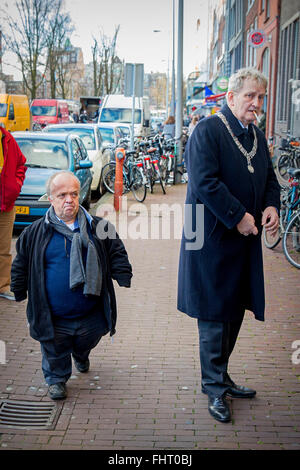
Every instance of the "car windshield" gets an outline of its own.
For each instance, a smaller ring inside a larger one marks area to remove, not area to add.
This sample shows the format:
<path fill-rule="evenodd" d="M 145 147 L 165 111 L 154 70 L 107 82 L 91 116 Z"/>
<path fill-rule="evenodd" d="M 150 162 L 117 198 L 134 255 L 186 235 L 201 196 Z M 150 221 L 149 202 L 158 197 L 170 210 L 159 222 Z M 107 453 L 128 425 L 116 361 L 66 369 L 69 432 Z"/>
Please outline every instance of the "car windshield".
<path fill-rule="evenodd" d="M 94 129 L 90 129 L 77 127 L 76 126 L 72 127 L 57 127 L 55 126 L 47 129 L 46 128 L 47 132 L 69 132 L 78 135 L 82 140 L 85 146 L 86 150 L 96 150 L 96 142 L 94 133 Z"/>
<path fill-rule="evenodd" d="M 125 127 L 120 127 L 120 130 L 121 128 L 123 134 L 125 135 L 123 136 L 130 136 L 130 132 L 129 128 Z"/>
<path fill-rule="evenodd" d="M 56 106 L 32 106 L 31 108 L 32 116 L 52 116 L 50 117 L 56 116 L 56 110 L 57 112 Z"/>
<path fill-rule="evenodd" d="M 52 168 L 61 170 L 65 170 L 69 168 L 67 147 L 65 143 L 60 141 L 55 141 L 43 139 L 20 139 L 16 138 L 18 144 L 22 152 L 26 158 L 26 166 L 33 168 Z"/>
<path fill-rule="evenodd" d="M 114 144 L 114 134 L 113 129 L 108 128 L 104 128 L 100 127 L 100 132 L 104 143 Z"/>
<path fill-rule="evenodd" d="M 132 111 L 131 109 L 119 108 L 104 108 L 101 113 L 100 123 L 101 122 L 112 122 L 131 123 L 132 121 Z M 141 109 L 135 110 L 135 119 L 134 123 L 137 124 L 141 123 L 141 110 L 139 110 Z"/>
<path fill-rule="evenodd" d="M 0 103 L 0 117 L 6 117 L 7 115 L 7 109 L 8 105 L 6 104 Z"/>

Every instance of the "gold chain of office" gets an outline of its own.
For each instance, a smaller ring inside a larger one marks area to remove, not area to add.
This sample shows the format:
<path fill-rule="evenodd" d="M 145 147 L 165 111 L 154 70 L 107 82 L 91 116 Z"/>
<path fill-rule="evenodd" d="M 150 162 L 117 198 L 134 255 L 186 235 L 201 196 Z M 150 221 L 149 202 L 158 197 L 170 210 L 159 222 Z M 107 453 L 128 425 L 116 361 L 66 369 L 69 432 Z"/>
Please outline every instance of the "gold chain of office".
<path fill-rule="evenodd" d="M 257 149 L 257 137 L 255 129 L 253 128 L 254 137 L 254 141 L 252 150 L 248 153 L 246 150 L 239 141 L 236 136 L 235 137 L 226 118 L 221 112 L 216 113 L 216 114 L 222 121 L 226 127 L 232 138 L 235 143 L 242 154 L 246 157 L 247 161 L 247 166 L 248 170 L 250 173 L 254 173 L 254 168 L 251 163 L 252 158 L 256 155 Z"/>

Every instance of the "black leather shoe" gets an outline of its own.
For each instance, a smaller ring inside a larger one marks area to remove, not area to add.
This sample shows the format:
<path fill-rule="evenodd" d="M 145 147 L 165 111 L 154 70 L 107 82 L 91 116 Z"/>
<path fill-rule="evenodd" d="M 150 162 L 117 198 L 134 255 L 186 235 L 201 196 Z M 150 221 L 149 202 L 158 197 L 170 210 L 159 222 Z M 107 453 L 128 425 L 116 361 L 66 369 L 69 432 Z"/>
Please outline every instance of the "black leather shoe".
<path fill-rule="evenodd" d="M 208 410 L 212 417 L 217 420 L 221 422 L 230 422 L 231 420 L 231 414 L 228 403 L 226 401 L 224 397 L 209 397 L 208 400 Z"/>
<path fill-rule="evenodd" d="M 48 393 L 51 399 L 56 400 L 62 399 L 66 398 L 67 394 L 66 391 L 66 387 L 65 383 L 57 383 L 49 386 Z"/>
<path fill-rule="evenodd" d="M 226 395 L 232 398 L 252 398 L 256 395 L 256 391 L 252 389 L 242 386 L 236 385 L 230 377 L 228 373 L 227 372 L 225 382 L 229 387 L 226 391 Z"/>
<path fill-rule="evenodd" d="M 90 366 L 90 362 L 88 358 L 87 360 L 82 362 L 78 361 L 74 358 L 74 363 L 76 368 L 79 372 L 84 373 L 88 372 Z"/>
<path fill-rule="evenodd" d="M 252 389 L 234 384 L 231 386 L 230 386 L 226 392 L 226 395 L 232 398 L 252 398 L 256 395 L 256 391 Z"/>

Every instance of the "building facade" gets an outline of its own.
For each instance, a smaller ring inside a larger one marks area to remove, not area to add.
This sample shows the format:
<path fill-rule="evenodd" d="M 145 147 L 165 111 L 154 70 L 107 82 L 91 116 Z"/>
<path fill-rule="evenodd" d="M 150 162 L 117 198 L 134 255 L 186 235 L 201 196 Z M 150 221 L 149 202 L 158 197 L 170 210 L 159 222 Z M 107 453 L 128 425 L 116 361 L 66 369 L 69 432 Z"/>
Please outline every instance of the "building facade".
<path fill-rule="evenodd" d="M 258 48 L 256 52 L 256 65 L 259 70 L 261 70 L 268 79 L 268 86 L 264 106 L 264 110 L 266 114 L 266 128 L 265 132 L 267 136 L 274 136 L 275 122 L 276 99 L 277 87 L 278 63 L 278 58 L 280 15 L 280 0 L 259 0 L 258 7 L 257 21 L 258 29 L 264 33 L 265 38 L 265 42 L 262 47 Z"/>
<path fill-rule="evenodd" d="M 299 137 L 300 133 L 300 44 L 299 28 L 300 21 L 299 0 L 281 0 L 280 33 L 278 53 L 278 81 L 276 101 L 276 107 L 275 132 L 281 136 L 288 131 L 294 136 Z"/>
<path fill-rule="evenodd" d="M 265 134 L 267 138 L 278 135 L 283 136 L 288 131 L 298 138 L 300 134 L 300 36 L 299 28 L 300 18 L 299 0 L 220 0 L 215 4 L 211 18 L 211 26 L 212 34 L 210 39 L 208 63 L 210 64 L 208 83 L 213 92 L 217 92 L 216 84 L 219 77 L 228 77 L 238 69 L 244 67 L 254 67 L 263 72 L 268 79 L 268 86 L 263 108 L 266 114 Z M 263 40 L 256 45 L 250 38 L 252 32 L 257 32 Z"/>

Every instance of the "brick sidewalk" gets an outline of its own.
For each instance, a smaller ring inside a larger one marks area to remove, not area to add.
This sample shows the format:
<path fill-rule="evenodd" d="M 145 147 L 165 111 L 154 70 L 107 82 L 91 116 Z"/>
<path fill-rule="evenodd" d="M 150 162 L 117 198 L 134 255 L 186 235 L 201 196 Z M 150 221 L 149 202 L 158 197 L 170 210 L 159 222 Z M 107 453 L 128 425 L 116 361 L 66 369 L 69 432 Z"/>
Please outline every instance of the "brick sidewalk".
<path fill-rule="evenodd" d="M 232 357 L 230 371 L 233 378 L 239 383 L 255 387 L 258 395 L 254 400 L 230 400 L 234 422 L 227 424 L 217 423 L 207 412 L 207 397 L 200 392 L 200 370 L 196 321 L 177 311 L 176 300 L 179 240 L 138 240 L 126 239 L 125 243 L 133 269 L 134 275 L 131 289 L 116 288 L 119 310 L 116 334 L 112 343 L 107 335 L 92 352 L 90 372 L 80 375 L 75 369 L 68 383 L 68 398 L 62 404 L 61 412 L 54 430 L 20 430 L 0 427 L 0 449 L 52 450 L 79 449 L 115 450 L 140 449 L 162 450 L 245 449 L 261 450 L 300 449 L 300 394 L 299 387 L 300 365 L 292 364 L 292 343 L 300 338 L 299 285 L 299 271 L 287 262 L 280 247 L 272 251 L 264 250 L 267 306 L 265 323 L 256 321 L 251 313 L 247 313 Z M 50 402 L 41 370 L 40 344 L 29 337 L 25 317 L 26 302 L 16 303 L 0 299 L 0 340 L 5 341 L 7 364 L 0 364 L 0 399 L 39 401 Z M 148 194 L 145 203 L 137 206 L 141 211 L 152 203 L 184 203 L 186 185 L 169 188 L 165 197 L 157 187 L 153 195 Z M 142 212 L 140 216 L 144 223 L 150 222 L 147 214 Z M 131 208 L 130 221 L 135 219 Z M 129 205 L 135 201 L 129 196 Z"/>

